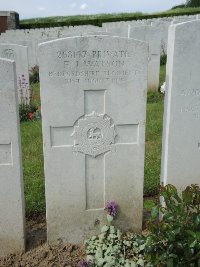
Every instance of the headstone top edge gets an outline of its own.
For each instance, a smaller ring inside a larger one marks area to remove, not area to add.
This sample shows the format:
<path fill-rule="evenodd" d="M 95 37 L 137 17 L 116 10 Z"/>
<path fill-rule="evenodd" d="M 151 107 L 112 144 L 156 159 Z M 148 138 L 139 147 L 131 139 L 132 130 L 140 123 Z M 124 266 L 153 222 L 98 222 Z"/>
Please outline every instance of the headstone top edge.
<path fill-rule="evenodd" d="M 124 40 L 128 43 L 144 45 L 144 48 L 145 46 L 147 50 L 148 48 L 148 44 L 146 42 L 139 40 L 131 38 L 124 37 L 113 35 L 103 35 L 105 34 L 99 35 L 92 35 L 88 34 L 90 35 L 78 36 L 73 36 L 62 38 L 52 40 L 44 42 L 39 43 L 38 46 L 40 50 L 42 48 L 49 44 L 61 43 L 62 41 L 76 39 L 93 39 L 95 38 L 100 39 L 102 37 L 106 39 L 113 39 Z"/>
<path fill-rule="evenodd" d="M 190 21 L 181 22 L 179 23 L 170 25 L 170 27 L 179 28 L 183 26 L 185 26 L 189 24 L 200 24 L 200 20 L 192 20 Z"/>
<path fill-rule="evenodd" d="M 10 59 L 0 57 L 0 60 L 8 63 L 13 64 L 15 63 L 15 61 Z"/>
<path fill-rule="evenodd" d="M 129 27 L 130 25 L 130 30 L 133 28 L 144 28 L 155 29 L 155 31 L 158 27 L 150 25 L 131 25 L 130 23 Z"/>
<path fill-rule="evenodd" d="M 0 43 L 0 45 L 4 45 L 4 46 L 8 45 L 11 46 L 15 46 L 24 48 L 28 48 L 28 46 L 21 45 L 16 43 L 11 43 L 7 42 L 9 43 Z"/>

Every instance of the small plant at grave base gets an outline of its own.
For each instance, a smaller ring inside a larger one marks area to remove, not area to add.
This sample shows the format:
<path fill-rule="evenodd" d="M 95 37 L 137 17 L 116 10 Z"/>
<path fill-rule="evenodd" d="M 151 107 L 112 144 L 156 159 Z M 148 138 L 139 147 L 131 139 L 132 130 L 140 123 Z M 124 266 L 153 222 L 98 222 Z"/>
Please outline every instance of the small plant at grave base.
<path fill-rule="evenodd" d="M 160 188 L 160 195 L 163 199 L 165 205 L 156 205 L 153 203 L 148 203 L 149 209 L 151 209 L 151 217 L 147 225 L 150 232 L 146 240 L 145 251 L 145 257 L 148 263 L 146 266 L 193 267 L 200 266 L 200 187 L 196 185 L 189 186 L 183 191 L 181 197 L 178 193 L 176 189 L 173 185 L 169 185 Z M 161 212 L 162 220 L 158 222 L 158 216 Z"/>
<path fill-rule="evenodd" d="M 94 236 L 85 242 L 86 246 L 87 260 L 92 262 L 92 267 L 100 266 L 109 267 L 129 267 L 144 266 L 145 261 L 144 260 L 143 253 L 145 245 L 145 239 L 137 235 L 130 233 L 125 234 L 127 235 L 122 235 L 121 231 L 112 225 L 111 224 L 117 214 L 117 210 L 118 206 L 115 201 L 107 202 L 105 209 L 107 215 L 108 225 L 104 225 L 101 229 L 101 233 L 97 236 Z"/>
<path fill-rule="evenodd" d="M 86 260 L 82 260 L 78 263 L 78 267 L 92 267 L 93 265 L 92 261 L 91 260 L 85 261 Z"/>
<path fill-rule="evenodd" d="M 107 218 L 108 222 L 112 222 L 114 218 L 117 214 L 117 210 L 118 206 L 116 202 L 114 201 L 109 201 L 111 202 L 107 202 L 105 208 L 105 210 L 107 214 Z"/>
<path fill-rule="evenodd" d="M 31 68 L 29 79 L 30 79 L 30 84 L 39 82 L 39 67 L 40 66 L 36 65 L 35 66 Z"/>
<path fill-rule="evenodd" d="M 33 105 L 29 104 L 31 105 L 24 104 L 20 104 L 19 107 L 20 121 L 28 121 L 39 120 L 41 117 L 41 109 L 39 106 L 38 108 Z"/>
<path fill-rule="evenodd" d="M 151 211 L 151 216 L 147 224 L 148 235 L 144 236 L 140 234 L 127 233 L 123 235 L 120 230 L 111 225 L 112 220 L 109 216 L 114 218 L 117 213 L 117 204 L 113 201 L 107 203 L 105 209 L 108 216 L 108 225 L 104 225 L 101 229 L 101 233 L 97 236 L 92 237 L 86 241 L 86 246 L 87 260 L 92 262 L 92 267 L 100 266 L 105 267 L 137 267 L 141 266 L 150 267 L 200 267 L 200 187 L 197 185 L 188 186 L 180 195 L 174 185 L 168 185 L 160 188 L 160 195 L 166 205 L 156 204 L 152 201 L 145 201 L 145 208 Z M 162 220 L 158 221 L 159 214 L 161 214 Z"/>
<path fill-rule="evenodd" d="M 26 104 L 20 104 L 19 107 L 19 111 L 20 121 L 26 121 L 31 120 L 31 115 L 32 117 L 31 113 L 32 115 L 36 110 L 37 109 L 33 106 Z"/>

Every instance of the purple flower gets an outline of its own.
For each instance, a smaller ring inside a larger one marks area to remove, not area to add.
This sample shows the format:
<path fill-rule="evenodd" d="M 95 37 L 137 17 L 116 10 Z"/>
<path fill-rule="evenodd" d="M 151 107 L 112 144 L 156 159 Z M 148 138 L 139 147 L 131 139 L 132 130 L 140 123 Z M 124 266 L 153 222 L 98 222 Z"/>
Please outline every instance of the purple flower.
<path fill-rule="evenodd" d="M 114 218 L 116 216 L 117 212 L 117 208 L 118 206 L 116 202 L 114 201 L 109 201 L 111 202 L 107 202 L 105 208 L 105 209 L 109 215 L 113 216 Z"/>
<path fill-rule="evenodd" d="M 78 263 L 78 267 L 88 267 L 92 266 L 92 261 L 90 260 L 88 261 L 82 260 Z"/>

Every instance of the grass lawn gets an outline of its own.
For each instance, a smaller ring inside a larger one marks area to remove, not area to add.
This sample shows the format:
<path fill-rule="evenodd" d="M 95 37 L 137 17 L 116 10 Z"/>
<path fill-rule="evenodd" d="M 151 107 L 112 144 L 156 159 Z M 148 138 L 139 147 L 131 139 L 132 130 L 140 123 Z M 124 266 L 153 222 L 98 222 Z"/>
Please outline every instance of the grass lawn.
<path fill-rule="evenodd" d="M 33 121 L 21 122 L 21 133 L 22 149 L 23 165 L 24 183 L 25 193 L 26 211 L 29 215 L 29 213 L 37 212 L 41 212 L 45 210 L 45 198 L 44 194 L 45 190 L 44 181 L 43 156 L 42 140 L 42 136 L 41 121 L 37 120 L 38 121 Z M 34 96 L 33 103 L 40 106 L 39 89 L 39 84 L 34 84 L 33 86 Z"/>
<path fill-rule="evenodd" d="M 41 212 L 45 212 L 45 194 L 44 177 L 43 162 L 42 139 L 41 121 L 33 121 L 31 122 L 22 122 L 21 125 L 22 153 L 23 151 L 23 166 L 25 190 L 25 194 L 26 210 L 27 214 Z M 162 128 L 163 106 L 163 97 L 159 92 L 148 93 L 147 116 L 146 139 L 145 169 L 144 192 L 145 195 L 152 195 L 157 194 L 159 185 L 160 173 L 161 148 Z M 39 84 L 35 84 L 34 86 L 35 100 L 39 106 L 40 105 L 39 92 Z M 161 66 L 160 79 L 160 84 L 164 83 L 165 75 L 165 66 Z"/>
<path fill-rule="evenodd" d="M 45 210 L 44 183 L 43 157 L 42 144 L 42 140 L 41 121 L 35 121 L 33 122 L 25 122 L 21 123 L 21 133 L 22 145 L 23 165 L 24 181 L 25 187 L 25 191 L 26 209 L 27 213 L 34 212 L 43 211 Z"/>

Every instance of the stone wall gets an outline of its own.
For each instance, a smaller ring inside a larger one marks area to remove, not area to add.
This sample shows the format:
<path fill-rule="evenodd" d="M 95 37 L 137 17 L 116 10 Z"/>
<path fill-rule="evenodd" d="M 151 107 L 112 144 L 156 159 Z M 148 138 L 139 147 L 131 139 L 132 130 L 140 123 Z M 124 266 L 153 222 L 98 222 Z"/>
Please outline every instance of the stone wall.
<path fill-rule="evenodd" d="M 13 11 L 0 11 L 0 33 L 2 33 L 6 31 L 7 30 L 18 29 L 19 27 L 19 14 Z"/>

